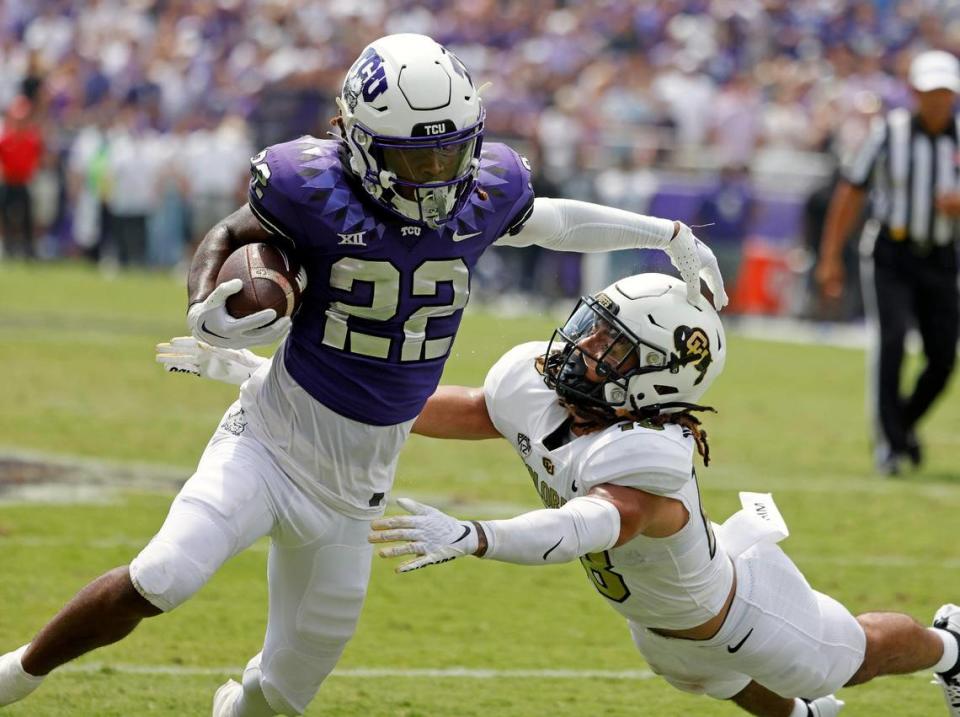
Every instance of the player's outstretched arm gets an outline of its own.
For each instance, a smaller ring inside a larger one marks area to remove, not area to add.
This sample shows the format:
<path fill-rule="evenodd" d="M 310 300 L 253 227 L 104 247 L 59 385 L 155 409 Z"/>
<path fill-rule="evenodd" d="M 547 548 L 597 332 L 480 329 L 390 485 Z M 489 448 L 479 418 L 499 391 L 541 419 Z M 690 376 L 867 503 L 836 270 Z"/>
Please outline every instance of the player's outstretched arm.
<path fill-rule="evenodd" d="M 399 505 L 412 515 L 389 516 L 373 521 L 370 543 L 398 542 L 402 544 L 379 550 L 379 556 L 386 558 L 413 555 L 417 557 L 400 565 L 396 572 L 406 572 L 468 555 L 527 565 L 542 565 L 572 561 L 588 553 L 603 551 L 626 542 L 658 521 L 670 518 L 662 511 L 664 499 L 628 487 L 604 485 L 595 487 L 588 495 L 574 498 L 559 508 L 536 510 L 505 520 L 463 521 L 432 507 L 407 499 L 398 499 Z"/>
<path fill-rule="evenodd" d="M 176 337 L 167 342 L 156 345 L 156 361 L 162 365 L 167 372 L 193 375 L 238 385 L 243 383 L 259 368 L 269 363 L 272 359 L 259 356 L 247 350 L 226 349 L 209 345 L 192 337 Z"/>
<path fill-rule="evenodd" d="M 666 252 L 686 283 L 688 290 L 688 300 L 695 305 L 700 295 L 700 277 L 704 279 L 712 293 L 714 306 L 719 310 L 728 302 L 716 258 L 711 250 L 692 233 L 691 229 L 682 223 L 644 215 L 596 204 L 566 199 L 536 198 L 530 216 L 516 233 L 505 235 L 496 241 L 498 245 L 525 246 L 535 244 L 555 250 L 585 252 L 596 252 L 626 249 L 660 249 Z"/>
<path fill-rule="evenodd" d="M 277 242 L 277 237 L 266 230 L 255 217 L 247 204 L 216 224 L 202 240 L 192 260 L 188 278 L 188 325 L 193 336 L 209 344 L 226 348 L 241 348 L 272 343 L 285 336 L 290 326 L 290 318 L 277 316 L 272 308 L 239 319 L 231 316 L 225 306 L 228 297 L 242 290 L 242 282 L 235 280 L 216 285 L 217 275 L 229 255 L 240 246 L 256 242 Z"/>
<path fill-rule="evenodd" d="M 502 436 L 493 425 L 486 405 L 483 389 L 458 386 L 439 386 L 429 399 L 413 425 L 412 432 L 426 437 L 471 440 L 498 438 Z"/>

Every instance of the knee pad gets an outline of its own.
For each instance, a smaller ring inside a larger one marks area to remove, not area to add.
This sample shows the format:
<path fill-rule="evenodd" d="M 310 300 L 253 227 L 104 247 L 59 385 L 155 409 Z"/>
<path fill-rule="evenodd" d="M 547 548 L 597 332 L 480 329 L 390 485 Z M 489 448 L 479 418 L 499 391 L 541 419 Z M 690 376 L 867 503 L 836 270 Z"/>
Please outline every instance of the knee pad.
<path fill-rule="evenodd" d="M 169 612 L 187 600 L 205 584 L 230 554 L 230 541 L 224 530 L 206 515 L 186 510 L 180 506 L 171 513 L 161 530 L 130 564 L 130 576 L 133 584 L 143 597 L 164 612 Z"/>
<path fill-rule="evenodd" d="M 210 576 L 204 573 L 175 545 L 154 540 L 138 555 L 130 565 L 130 577 L 135 588 L 145 599 L 162 611 L 169 612 L 187 600 L 205 584 Z"/>

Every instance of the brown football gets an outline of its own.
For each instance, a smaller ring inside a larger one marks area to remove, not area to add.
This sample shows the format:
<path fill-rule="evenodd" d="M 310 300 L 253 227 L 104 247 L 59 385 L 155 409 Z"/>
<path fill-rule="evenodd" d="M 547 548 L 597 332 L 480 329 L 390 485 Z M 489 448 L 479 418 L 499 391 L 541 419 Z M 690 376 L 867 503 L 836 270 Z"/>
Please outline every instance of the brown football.
<path fill-rule="evenodd" d="M 306 286 L 306 275 L 291 254 L 269 243 L 253 243 L 242 246 L 231 254 L 220 269 L 217 279 L 218 284 L 234 279 L 239 279 L 244 283 L 241 291 L 227 298 L 226 307 L 229 314 L 236 318 L 241 318 L 266 309 L 275 309 L 277 317 L 292 316 L 299 306 L 302 293 Z"/>

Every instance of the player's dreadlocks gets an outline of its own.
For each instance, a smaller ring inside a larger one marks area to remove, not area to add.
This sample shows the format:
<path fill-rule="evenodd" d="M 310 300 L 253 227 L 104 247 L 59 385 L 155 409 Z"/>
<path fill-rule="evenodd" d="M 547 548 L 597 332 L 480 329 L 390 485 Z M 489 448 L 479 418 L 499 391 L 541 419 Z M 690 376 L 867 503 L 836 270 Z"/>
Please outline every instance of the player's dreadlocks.
<path fill-rule="evenodd" d="M 707 432 L 703 429 L 701 421 L 693 412 L 706 412 L 717 413 L 713 407 L 690 404 L 668 403 L 631 409 L 613 409 L 597 405 L 582 405 L 561 397 L 558 402 L 572 414 L 572 426 L 585 435 L 601 430 L 619 421 L 628 420 L 646 424 L 661 428 L 667 424 L 676 424 L 688 431 L 695 442 L 705 466 L 710 466 L 710 452 Z M 542 376 L 546 366 L 546 356 L 542 355 L 535 358 L 535 367 Z M 682 407 L 680 411 L 666 412 L 662 409 Z"/>
<path fill-rule="evenodd" d="M 681 411 L 673 413 L 661 413 L 645 419 L 641 419 L 660 427 L 668 423 L 677 424 L 689 431 L 697 446 L 698 452 L 701 456 L 705 467 L 710 465 L 710 452 L 707 433 L 702 427 L 701 420 L 691 412 L 696 411 L 716 413 L 714 407 L 702 406 L 692 406 Z"/>

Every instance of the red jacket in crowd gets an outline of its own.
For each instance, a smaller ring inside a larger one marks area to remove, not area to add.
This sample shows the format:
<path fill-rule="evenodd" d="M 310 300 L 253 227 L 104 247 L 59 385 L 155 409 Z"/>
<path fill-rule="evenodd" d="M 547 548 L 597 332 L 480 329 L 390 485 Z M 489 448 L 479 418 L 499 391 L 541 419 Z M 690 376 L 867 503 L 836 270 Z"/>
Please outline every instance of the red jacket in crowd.
<path fill-rule="evenodd" d="M 41 135 L 35 126 L 27 125 L 15 126 L 19 123 L 9 123 L 0 128 L 0 173 L 5 184 L 12 185 L 25 185 L 31 181 L 40 163 L 43 151 L 43 143 Z"/>

